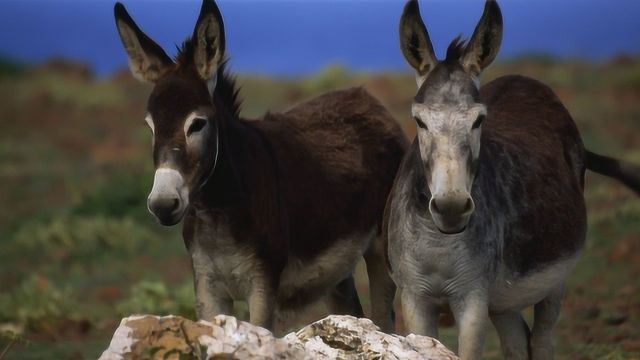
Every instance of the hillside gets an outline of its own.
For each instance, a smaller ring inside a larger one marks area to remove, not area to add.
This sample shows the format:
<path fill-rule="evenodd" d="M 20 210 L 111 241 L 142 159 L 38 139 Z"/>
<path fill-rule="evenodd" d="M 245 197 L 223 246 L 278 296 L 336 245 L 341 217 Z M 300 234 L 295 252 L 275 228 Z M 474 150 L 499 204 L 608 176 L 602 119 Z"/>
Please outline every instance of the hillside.
<path fill-rule="evenodd" d="M 7 359 L 52 358 L 95 358 L 105 346 L 120 317 L 135 312 L 176 313 L 193 318 L 191 272 L 179 229 L 160 228 L 146 211 L 145 200 L 152 183 L 151 134 L 142 117 L 150 87 L 134 81 L 126 70 L 107 78 L 95 78 L 88 67 L 59 59 L 32 68 L 4 60 L 0 63 L 0 203 L 0 333 L 9 327 L 23 331 L 22 337 L 7 354 Z M 559 359 L 640 358 L 640 239 L 640 199 L 617 183 L 590 173 L 586 193 L 590 225 L 586 250 L 569 282 L 563 313 L 556 333 Z M 552 86 L 574 117 L 589 149 L 640 164 L 640 58 L 620 57 L 601 64 L 532 57 L 496 64 L 483 77 L 484 82 L 505 74 L 529 75 Z M 302 79 L 275 79 L 262 76 L 239 75 L 244 117 L 258 117 L 266 111 L 282 111 L 296 103 L 329 90 L 362 85 L 387 105 L 411 138 L 416 131 L 409 115 L 409 104 L 416 91 L 414 78 L 409 74 L 359 74 L 336 66 Z M 364 306 L 368 306 L 367 281 L 358 268 L 358 284 Z M 493 332 L 486 352 L 487 358 L 500 358 L 497 340 Z M 455 346 L 455 329 L 448 327 L 443 333 L 445 344 Z M 0 336 L 0 353 L 11 340 Z M 237 304 L 237 313 L 246 315 L 246 306 Z M 451 320 L 443 318 L 443 326 Z"/>

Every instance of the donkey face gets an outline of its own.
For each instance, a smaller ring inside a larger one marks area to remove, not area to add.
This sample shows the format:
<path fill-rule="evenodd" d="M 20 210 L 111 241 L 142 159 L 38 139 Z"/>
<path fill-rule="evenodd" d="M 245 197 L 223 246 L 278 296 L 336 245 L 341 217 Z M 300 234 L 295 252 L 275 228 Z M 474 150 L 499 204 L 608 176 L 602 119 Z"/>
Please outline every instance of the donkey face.
<path fill-rule="evenodd" d="M 152 40 L 139 29 L 122 4 L 116 3 L 114 10 L 117 29 L 128 56 L 130 69 L 135 77 L 143 81 L 153 83 L 154 87 L 148 101 L 145 120 L 153 133 L 153 155 L 155 170 L 153 187 L 148 198 L 148 209 L 164 225 L 174 225 L 182 219 L 189 204 L 190 195 L 201 187 L 214 170 L 217 161 L 218 139 L 217 112 L 212 100 L 212 95 L 215 88 L 216 76 L 224 51 L 224 31 L 221 15 L 213 0 L 204 0 L 191 40 L 185 43 L 175 62 Z"/>
<path fill-rule="evenodd" d="M 480 148 L 481 126 L 487 112 L 485 106 L 479 102 L 477 79 L 481 71 L 491 63 L 498 52 L 502 35 L 502 17 L 497 3 L 492 0 L 486 2 L 484 13 L 471 38 L 466 46 L 457 39 L 450 44 L 444 61 L 437 61 L 426 28 L 421 18 L 417 0 L 411 0 L 406 5 L 400 22 L 400 40 L 403 53 L 408 62 L 417 71 L 418 92 L 412 104 L 412 114 L 418 126 L 418 139 L 421 158 L 430 194 L 429 210 L 436 226 L 442 233 L 458 233 L 464 231 L 474 208 L 471 190 L 477 166 Z"/>

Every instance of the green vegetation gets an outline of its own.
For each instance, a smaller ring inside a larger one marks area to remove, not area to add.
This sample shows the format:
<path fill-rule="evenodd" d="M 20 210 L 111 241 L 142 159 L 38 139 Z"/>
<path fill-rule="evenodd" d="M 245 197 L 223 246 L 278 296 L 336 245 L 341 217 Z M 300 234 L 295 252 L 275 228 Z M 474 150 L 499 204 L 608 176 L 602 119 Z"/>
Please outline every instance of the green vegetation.
<path fill-rule="evenodd" d="M 142 117 L 149 88 L 121 73 L 103 81 L 94 79 L 86 68 L 59 60 L 33 69 L 7 60 L 0 60 L 0 95 L 4 99 L 0 107 L 0 179 L 2 183 L 0 215 L 0 359 L 6 348 L 5 359 L 72 358 L 94 358 L 104 349 L 121 316 L 136 313 L 177 314 L 194 318 L 191 268 L 178 228 L 160 227 L 146 211 L 145 200 L 152 183 L 151 139 Z M 640 284 L 640 201 L 634 194 L 612 181 L 596 175 L 588 175 L 586 196 L 589 215 L 588 241 L 583 256 L 568 282 L 566 300 L 557 330 L 558 357 L 564 359 L 640 359 Z M 640 59 L 622 58 L 607 64 L 594 65 L 578 61 L 562 62 L 546 56 L 524 57 L 491 67 L 484 80 L 511 73 L 529 75 L 550 85 L 571 111 L 589 149 L 640 163 Z M 243 115 L 256 118 L 268 110 L 283 111 L 295 103 L 330 90 L 352 86 L 364 86 L 388 107 L 412 138 L 415 130 L 410 118 L 409 103 L 415 92 L 415 82 L 410 74 L 357 74 L 335 65 L 311 77 L 299 79 L 274 79 L 258 76 L 239 76 L 244 102 Z M 356 272 L 363 305 L 369 306 L 368 286 L 362 263 Z M 501 358 L 497 338 L 492 330 L 485 355 L 491 359 Z M 455 327 L 448 326 L 442 328 L 444 343 L 455 347 Z M 247 317 L 246 304 L 238 303 L 235 310 L 242 319 Z M 305 321 L 321 314 L 315 310 L 305 316 Z M 286 324 L 282 330 L 295 330 L 295 324 Z M 400 320 L 398 332 L 405 331 Z"/>
<path fill-rule="evenodd" d="M 195 319 L 193 285 L 192 281 L 187 281 L 174 288 L 170 291 L 165 283 L 161 281 L 142 281 L 133 285 L 128 296 L 125 300 L 118 304 L 117 309 L 118 314 L 124 317 L 129 315 L 138 313 L 145 314 L 179 314 Z"/>
<path fill-rule="evenodd" d="M 9 294 L 3 294 L 0 298 L 0 321 L 16 321 L 19 325 L 23 325 L 29 330 L 35 332 L 50 328 L 57 322 L 66 318 L 73 317 L 73 309 L 75 304 L 68 299 L 71 290 L 67 288 L 61 290 L 44 278 L 34 274 L 23 282 Z"/>

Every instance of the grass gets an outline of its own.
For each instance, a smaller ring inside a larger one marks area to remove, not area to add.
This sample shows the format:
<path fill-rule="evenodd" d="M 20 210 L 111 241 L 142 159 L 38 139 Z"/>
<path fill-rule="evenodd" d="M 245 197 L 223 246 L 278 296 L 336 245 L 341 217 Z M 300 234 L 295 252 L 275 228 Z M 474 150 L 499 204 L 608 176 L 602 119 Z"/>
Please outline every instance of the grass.
<path fill-rule="evenodd" d="M 0 178 L 2 182 L 0 220 L 0 353 L 11 344 L 5 359 L 65 359 L 96 358 L 106 346 L 121 316 L 132 313 L 179 314 L 194 318 L 190 263 L 178 228 L 160 228 L 145 210 L 145 201 L 152 179 L 150 135 L 142 119 L 149 88 L 122 74 L 97 81 L 76 65 L 61 63 L 33 68 L 0 60 L 0 94 L 5 100 L 0 106 Z M 628 190 L 608 179 L 590 173 L 586 193 L 589 217 L 588 241 L 581 259 L 568 281 L 566 299 L 556 333 L 558 359 L 640 359 L 640 284 L 640 200 Z M 640 59 L 619 63 L 588 64 L 579 61 L 561 62 L 545 57 L 527 57 L 495 65 L 484 76 L 485 81 L 506 74 L 517 73 L 531 76 L 550 85 L 573 114 L 587 146 L 592 150 L 640 163 Z M 282 111 L 296 103 L 330 90 L 362 85 L 387 106 L 412 138 L 415 133 L 408 106 L 416 90 L 413 77 L 408 74 L 357 74 L 340 67 L 331 67 L 313 76 L 299 79 L 276 79 L 260 76 L 241 76 L 244 116 L 256 118 L 268 110 Z M 365 308 L 370 304 L 363 264 L 357 268 L 357 285 Z M 501 359 L 497 337 L 491 329 L 484 356 L 489 359 Z M 455 348 L 457 330 L 452 326 L 441 327 L 442 342 Z M 237 303 L 236 311 L 242 319 L 247 317 L 246 304 Z M 404 332 L 401 322 L 397 331 Z"/>

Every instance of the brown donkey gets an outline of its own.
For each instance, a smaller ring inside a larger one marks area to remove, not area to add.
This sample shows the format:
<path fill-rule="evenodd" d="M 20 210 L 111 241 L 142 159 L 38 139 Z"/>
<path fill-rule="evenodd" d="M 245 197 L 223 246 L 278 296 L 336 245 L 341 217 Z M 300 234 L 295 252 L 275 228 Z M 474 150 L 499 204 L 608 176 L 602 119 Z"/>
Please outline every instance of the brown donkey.
<path fill-rule="evenodd" d="M 387 331 L 392 329 L 392 304 L 395 287 L 385 270 L 382 244 L 373 240 L 380 236 L 383 209 L 395 174 L 407 145 L 400 127 L 380 103 L 361 88 L 331 92 L 281 113 L 269 113 L 257 121 L 242 120 L 235 82 L 224 70 L 225 37 L 222 16 L 213 0 L 204 0 L 192 37 L 184 43 L 174 61 L 134 23 L 122 4 L 115 5 L 116 25 L 128 56 L 131 70 L 137 78 L 155 84 L 147 104 L 146 120 L 153 133 L 153 158 L 156 169 L 153 186 L 148 199 L 148 208 L 163 225 L 175 225 L 184 218 L 184 240 L 191 257 L 194 272 L 197 316 L 202 319 L 232 312 L 232 300 L 248 300 L 251 323 L 272 328 L 276 310 L 295 310 L 316 300 L 325 300 L 332 313 L 364 315 L 354 286 L 353 273 L 357 261 L 364 255 L 370 280 L 373 320 Z"/>
<path fill-rule="evenodd" d="M 537 81 L 519 76 L 502 77 L 480 88 L 477 81 L 480 72 L 492 62 L 498 52 L 502 35 L 502 17 L 496 1 L 488 1 L 478 26 L 466 46 L 457 40 L 450 45 L 444 61 L 437 61 L 416 0 L 406 4 L 400 25 L 401 48 L 407 60 L 417 72 L 418 90 L 412 104 L 412 112 L 418 127 L 417 135 L 398 172 L 385 212 L 388 255 L 392 276 L 400 291 L 404 318 L 410 332 L 437 337 L 439 311 L 450 306 L 459 328 L 459 353 L 462 359 L 481 359 L 487 324 L 490 318 L 498 332 L 505 357 L 509 359 L 549 359 L 553 357 L 552 331 L 559 314 L 564 281 L 575 264 L 584 243 L 587 223 L 583 194 L 585 169 L 614 177 L 640 193 L 640 168 L 589 152 L 584 147 L 578 130 L 569 113 L 550 89 Z M 521 317 L 521 309 L 535 305 L 532 330 Z"/>

